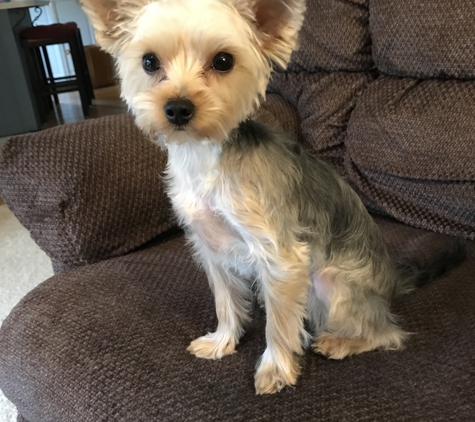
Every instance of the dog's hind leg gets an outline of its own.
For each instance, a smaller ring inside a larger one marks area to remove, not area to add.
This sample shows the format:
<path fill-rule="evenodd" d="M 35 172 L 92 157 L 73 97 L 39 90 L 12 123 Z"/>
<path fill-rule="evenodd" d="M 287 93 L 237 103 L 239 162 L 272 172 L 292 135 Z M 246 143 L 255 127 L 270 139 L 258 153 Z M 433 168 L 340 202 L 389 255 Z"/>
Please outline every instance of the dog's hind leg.
<path fill-rule="evenodd" d="M 333 359 L 341 359 L 349 355 L 356 354 L 375 349 L 384 349 L 395 350 L 401 348 L 407 334 L 396 325 L 395 320 L 389 309 L 389 297 L 377 290 L 378 281 L 367 279 L 375 275 L 367 268 L 347 270 L 328 268 L 312 278 L 314 286 L 326 286 L 326 292 L 328 300 L 328 310 L 322 331 L 318 333 L 313 347 L 315 351 Z"/>

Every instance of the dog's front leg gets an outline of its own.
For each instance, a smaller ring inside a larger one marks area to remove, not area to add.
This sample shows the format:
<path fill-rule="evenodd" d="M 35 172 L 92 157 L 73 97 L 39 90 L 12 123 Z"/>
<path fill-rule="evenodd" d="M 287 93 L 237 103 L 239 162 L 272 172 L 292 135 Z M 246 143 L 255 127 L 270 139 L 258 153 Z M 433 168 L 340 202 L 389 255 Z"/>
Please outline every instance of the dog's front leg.
<path fill-rule="evenodd" d="M 275 262 L 267 261 L 261 271 L 261 288 L 265 303 L 267 317 L 266 328 L 267 347 L 260 361 L 255 377 L 256 394 L 269 394 L 277 392 L 286 386 L 295 384 L 300 371 L 299 363 L 296 355 L 303 355 L 303 344 L 308 344 L 309 336 L 304 327 L 304 320 L 306 316 L 306 307 L 310 282 L 306 252 L 304 247 L 296 246 L 293 250 L 281 252 Z"/>
<path fill-rule="evenodd" d="M 216 311 L 218 320 L 218 326 L 216 331 L 201 337 L 191 342 L 187 350 L 199 357 L 210 359 L 219 359 L 224 356 L 235 352 L 235 347 L 238 343 L 244 331 L 243 326 L 250 318 L 249 313 L 251 291 L 246 281 L 229 269 L 225 269 L 208 258 L 203 258 L 202 262 L 208 277 L 209 282 L 215 298 Z"/>

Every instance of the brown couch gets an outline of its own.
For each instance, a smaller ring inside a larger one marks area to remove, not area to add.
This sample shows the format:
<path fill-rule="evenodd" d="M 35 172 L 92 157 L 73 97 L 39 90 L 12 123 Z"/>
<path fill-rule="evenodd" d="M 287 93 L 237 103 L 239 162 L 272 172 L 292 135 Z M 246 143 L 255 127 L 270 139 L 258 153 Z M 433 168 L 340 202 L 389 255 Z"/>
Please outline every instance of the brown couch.
<path fill-rule="evenodd" d="M 0 328 L 0 388 L 19 410 L 19 422 L 174 421 L 475 421 L 475 80 L 475 3 L 471 0 L 338 0 L 310 0 L 299 52 L 295 53 L 288 71 L 276 73 L 259 118 L 283 128 L 305 146 L 310 153 L 329 162 L 352 184 L 374 215 L 396 259 L 438 259 L 456 235 L 467 239 L 467 259 L 463 264 L 424 287 L 396 301 L 393 307 L 405 329 L 414 333 L 401 352 L 371 352 L 340 361 L 330 361 L 309 351 L 302 359 L 303 370 L 296 386 L 273 396 L 256 396 L 253 384 L 254 365 L 265 346 L 263 311 L 256 305 L 253 322 L 238 347 L 238 353 L 215 362 L 195 358 L 185 350 L 190 341 L 217 326 L 212 296 L 203 273 L 194 263 L 181 231 L 177 228 L 160 180 L 166 161 L 164 154 L 138 131 L 129 116 L 107 117 L 15 138 L 7 143 L 0 155 L 0 194 L 52 260 L 57 274 L 26 295 Z"/>

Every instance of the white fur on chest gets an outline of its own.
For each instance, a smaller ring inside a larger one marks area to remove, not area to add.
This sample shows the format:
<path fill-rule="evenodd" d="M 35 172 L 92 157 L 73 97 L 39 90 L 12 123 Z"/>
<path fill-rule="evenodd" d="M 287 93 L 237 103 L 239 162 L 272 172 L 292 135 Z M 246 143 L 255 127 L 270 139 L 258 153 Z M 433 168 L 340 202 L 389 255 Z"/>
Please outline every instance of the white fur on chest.
<path fill-rule="evenodd" d="M 197 214 L 207 208 L 210 202 L 215 203 L 223 184 L 219 163 L 221 152 L 221 148 L 215 144 L 204 141 L 182 144 L 171 144 L 167 145 L 169 156 L 167 172 L 168 180 L 168 192 L 181 223 L 188 226 Z"/>
<path fill-rule="evenodd" d="M 174 144 L 168 145 L 169 159 L 167 172 L 168 178 L 168 192 L 177 215 L 181 224 L 189 229 L 192 241 L 198 246 L 207 247 L 211 253 L 218 255 L 232 255 L 239 260 L 239 255 L 246 254 L 246 248 L 241 235 L 244 229 L 234 215 L 232 192 L 228 182 L 223 176 L 220 166 L 221 147 L 213 143 L 204 141 L 200 143 Z"/>

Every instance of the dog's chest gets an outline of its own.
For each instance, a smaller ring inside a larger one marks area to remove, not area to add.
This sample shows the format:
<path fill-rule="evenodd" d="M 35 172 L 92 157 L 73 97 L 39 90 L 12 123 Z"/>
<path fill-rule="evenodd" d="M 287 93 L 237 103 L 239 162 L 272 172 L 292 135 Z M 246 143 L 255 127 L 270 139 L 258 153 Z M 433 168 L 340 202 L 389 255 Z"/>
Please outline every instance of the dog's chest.
<path fill-rule="evenodd" d="M 201 243 L 212 251 L 216 253 L 224 255 L 229 253 L 233 249 L 242 245 L 242 239 L 232 221 L 227 218 L 225 214 L 225 207 L 221 207 L 216 204 L 220 199 L 214 192 L 208 197 L 203 199 L 194 213 L 190 215 L 190 221 L 188 226 L 197 237 Z"/>
<path fill-rule="evenodd" d="M 209 144 L 188 147 L 182 146 L 174 148 L 169 147 L 168 192 L 176 213 L 181 224 L 191 229 L 193 240 L 197 241 L 214 252 L 220 254 L 235 253 L 245 247 L 241 233 L 244 229 L 241 224 L 236 218 L 233 203 L 233 193 L 219 168 L 219 156 L 220 150 Z"/>

